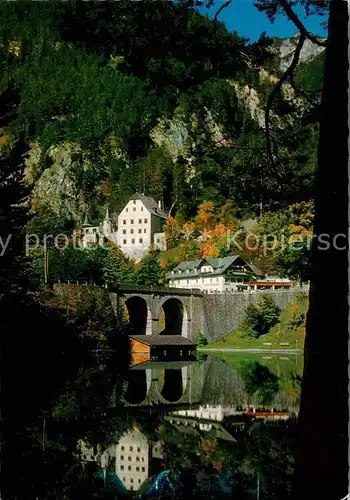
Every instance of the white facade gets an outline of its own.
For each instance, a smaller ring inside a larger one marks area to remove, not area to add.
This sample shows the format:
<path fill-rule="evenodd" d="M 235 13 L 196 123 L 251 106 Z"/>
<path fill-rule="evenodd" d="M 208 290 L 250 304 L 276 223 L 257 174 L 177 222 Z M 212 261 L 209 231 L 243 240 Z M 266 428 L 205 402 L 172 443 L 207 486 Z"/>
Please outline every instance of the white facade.
<path fill-rule="evenodd" d="M 195 261 L 184 262 L 180 264 L 166 276 L 169 287 L 192 289 L 199 289 L 208 293 L 219 293 L 241 291 L 247 291 L 249 278 L 252 274 L 249 269 L 249 265 L 242 260 L 239 256 L 232 256 L 223 258 L 207 258 Z"/>
<path fill-rule="evenodd" d="M 208 293 L 213 292 L 225 292 L 226 288 L 225 276 L 203 277 L 193 278 L 189 276 L 184 275 L 184 277 L 169 280 L 169 286 L 171 287 L 191 289 L 198 289 L 207 291 Z"/>
<path fill-rule="evenodd" d="M 161 251 L 166 250 L 166 240 L 165 233 L 163 232 L 161 233 L 154 233 L 154 243 L 153 245 L 155 250 L 159 250 Z"/>
<path fill-rule="evenodd" d="M 116 475 L 120 478 L 127 490 L 134 491 L 138 490 L 143 483 L 148 478 L 149 472 L 149 460 L 150 448 L 146 437 L 136 429 L 131 432 L 129 432 L 122 437 L 116 447 Z"/>
<path fill-rule="evenodd" d="M 94 449 L 86 445 L 81 439 L 78 444 L 78 451 L 81 458 L 85 461 L 95 461 L 99 463 L 104 470 L 110 467 L 112 463 L 115 464 L 115 473 L 122 482 L 128 491 L 137 491 L 150 475 L 151 458 L 162 459 L 163 455 L 162 443 L 158 442 L 150 445 L 145 435 L 141 433 L 138 429 L 134 429 L 124 434 L 118 443 L 110 446 L 102 452 L 101 448 L 99 445 Z"/>
<path fill-rule="evenodd" d="M 151 247 L 161 250 L 166 250 L 166 244 L 165 235 L 162 231 L 164 222 L 167 216 L 162 209 L 159 202 L 158 205 L 152 198 L 135 193 L 131 198 L 120 213 L 118 217 L 117 226 L 114 226 L 109 216 L 108 208 L 104 221 L 98 226 L 92 226 L 88 221 L 86 216 L 82 229 L 83 234 L 82 241 L 82 246 L 85 248 L 90 245 L 102 244 L 108 241 L 111 241 L 117 244 L 125 255 L 137 261 L 141 260 L 147 253 Z"/>
<path fill-rule="evenodd" d="M 118 240 L 117 242 L 123 253 L 137 260 L 141 258 L 149 249 L 152 243 L 152 216 L 140 200 L 130 200 L 118 216 Z"/>
<path fill-rule="evenodd" d="M 86 248 L 90 246 L 102 244 L 108 241 L 116 241 L 117 230 L 114 226 L 109 216 L 109 212 L 107 207 L 105 218 L 102 223 L 98 226 L 92 226 L 89 222 L 86 215 L 82 229 L 82 238 L 81 240 L 83 248 Z"/>

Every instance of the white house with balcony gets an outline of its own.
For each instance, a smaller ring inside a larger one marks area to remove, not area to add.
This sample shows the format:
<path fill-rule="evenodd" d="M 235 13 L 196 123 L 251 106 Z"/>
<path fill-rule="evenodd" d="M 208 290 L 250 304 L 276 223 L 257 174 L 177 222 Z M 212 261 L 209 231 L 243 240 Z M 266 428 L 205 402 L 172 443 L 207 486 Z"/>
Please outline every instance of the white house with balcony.
<path fill-rule="evenodd" d="M 181 262 L 166 276 L 167 282 L 169 287 L 199 289 L 211 293 L 219 293 L 233 291 L 241 291 L 248 290 L 248 283 L 258 277 L 263 275 L 256 267 L 246 262 L 243 258 L 237 255 L 220 258 L 203 258 L 198 260 Z"/>

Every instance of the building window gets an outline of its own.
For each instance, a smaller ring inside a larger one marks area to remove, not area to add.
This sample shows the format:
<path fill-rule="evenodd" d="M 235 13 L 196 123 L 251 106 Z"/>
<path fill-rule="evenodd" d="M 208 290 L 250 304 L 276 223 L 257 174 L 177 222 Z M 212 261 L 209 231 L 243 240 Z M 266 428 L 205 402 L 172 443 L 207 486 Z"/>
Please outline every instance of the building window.
<path fill-rule="evenodd" d="M 138 234 L 142 234 L 142 229 L 138 229 Z"/>
<path fill-rule="evenodd" d="M 133 234 L 134 232 L 134 230 L 132 229 L 130 229 L 130 234 Z"/>
<path fill-rule="evenodd" d="M 128 471 L 131 471 L 131 466 L 128 466 Z"/>
<path fill-rule="evenodd" d="M 133 204 L 136 205 L 136 200 L 133 200 Z"/>
<path fill-rule="evenodd" d="M 147 224 L 148 219 L 146 217 L 144 220 L 145 225 L 146 224 Z"/>
<path fill-rule="evenodd" d="M 138 483 L 140 484 L 141 483 L 141 479 L 138 479 Z"/>
<path fill-rule="evenodd" d="M 143 458 L 142 456 L 141 461 L 144 462 L 144 457 Z"/>
<path fill-rule="evenodd" d="M 134 220 L 132 218 L 130 221 L 131 224 L 134 224 Z"/>
<path fill-rule="evenodd" d="M 157 243 L 160 243 L 160 239 L 158 237 L 156 240 Z"/>
<path fill-rule="evenodd" d="M 141 448 L 139 447 L 137 447 L 137 452 L 141 453 L 139 452 L 141 452 Z"/>
<path fill-rule="evenodd" d="M 133 452 L 131 451 L 133 451 L 133 447 L 131 446 L 129 447 L 129 451 Z"/>
<path fill-rule="evenodd" d="M 136 211 L 136 207 L 133 207 L 133 211 L 135 212 Z"/>
<path fill-rule="evenodd" d="M 128 460 L 130 463 L 131 461 L 131 457 L 129 455 Z"/>
<path fill-rule="evenodd" d="M 144 229 L 144 233 L 148 232 L 146 231 L 148 230 Z"/>
<path fill-rule="evenodd" d="M 138 455 L 136 458 L 137 463 L 138 462 L 140 461 L 140 457 Z"/>
<path fill-rule="evenodd" d="M 123 455 L 120 457 L 121 461 L 125 460 L 124 459 L 124 456 Z"/>
<path fill-rule="evenodd" d="M 140 224 L 142 224 L 142 219 L 139 219 L 138 222 Z"/>
<path fill-rule="evenodd" d="M 126 234 L 126 230 L 124 228 L 123 230 L 123 234 Z"/>
<path fill-rule="evenodd" d="M 127 211 L 125 212 L 128 212 L 128 208 L 124 209 Z"/>
<path fill-rule="evenodd" d="M 139 243 L 143 243 L 143 239 L 141 237 L 139 240 Z"/>
<path fill-rule="evenodd" d="M 142 472 L 145 472 L 145 467 L 142 467 Z"/>
<path fill-rule="evenodd" d="M 217 277 L 216 280 L 217 284 L 219 281 L 219 279 Z"/>
<path fill-rule="evenodd" d="M 121 465 L 120 468 L 121 471 L 124 471 L 124 465 Z"/>
<path fill-rule="evenodd" d="M 136 467 L 136 471 L 139 472 L 140 471 L 140 467 Z"/>
<path fill-rule="evenodd" d="M 124 451 L 125 450 L 124 446 L 121 446 L 121 451 Z"/>
<path fill-rule="evenodd" d="M 141 211 L 143 211 L 143 206 L 141 206 Z"/>
<path fill-rule="evenodd" d="M 123 224 L 126 225 L 126 220 L 123 220 Z"/>
<path fill-rule="evenodd" d="M 125 238 L 123 241 L 124 246 L 125 245 L 127 244 L 127 240 Z"/>
<path fill-rule="evenodd" d="M 130 483 L 133 483 L 133 478 L 130 478 Z"/>
<path fill-rule="evenodd" d="M 132 244 L 135 244 L 135 239 L 133 239 L 131 240 Z"/>

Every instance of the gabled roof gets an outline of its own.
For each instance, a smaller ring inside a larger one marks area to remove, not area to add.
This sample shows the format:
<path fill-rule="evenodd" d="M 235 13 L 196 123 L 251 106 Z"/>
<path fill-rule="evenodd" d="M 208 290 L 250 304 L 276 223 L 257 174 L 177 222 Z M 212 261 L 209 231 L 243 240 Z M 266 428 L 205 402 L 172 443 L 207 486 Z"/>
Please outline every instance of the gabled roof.
<path fill-rule="evenodd" d="M 260 271 L 254 266 L 248 263 L 239 255 L 234 255 L 221 258 L 205 258 L 197 260 L 190 261 L 186 261 L 182 262 L 176 266 L 173 270 L 175 274 L 169 273 L 167 274 L 167 278 L 172 278 L 175 276 L 185 277 L 188 276 L 194 277 L 198 276 L 211 275 L 209 276 L 217 275 L 221 275 L 225 273 L 231 265 L 237 261 L 242 260 L 245 266 L 249 268 L 253 274 L 258 276 L 262 275 L 261 271 Z M 206 273 L 201 273 L 200 268 L 201 267 L 206 264 L 211 266 L 214 271 Z M 189 273 L 183 274 L 182 273 L 188 269 Z M 181 271 L 181 274 L 178 273 Z"/>
<path fill-rule="evenodd" d="M 139 193 L 135 193 L 130 199 L 129 201 L 132 200 L 140 200 L 144 204 L 146 208 L 151 214 L 152 215 L 165 219 L 168 217 L 166 213 L 161 209 L 159 208 L 157 203 L 153 198 Z"/>
<path fill-rule="evenodd" d="M 179 345 L 194 346 L 197 344 L 195 342 L 180 335 L 130 335 L 130 338 L 138 341 L 146 345 L 152 346 L 175 346 Z"/>

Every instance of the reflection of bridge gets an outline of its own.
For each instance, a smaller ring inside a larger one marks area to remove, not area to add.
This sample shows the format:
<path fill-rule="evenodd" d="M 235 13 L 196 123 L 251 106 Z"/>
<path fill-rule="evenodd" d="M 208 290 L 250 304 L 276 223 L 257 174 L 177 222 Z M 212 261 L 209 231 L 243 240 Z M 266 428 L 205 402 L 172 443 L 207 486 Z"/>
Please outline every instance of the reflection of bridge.
<path fill-rule="evenodd" d="M 202 389 L 203 373 L 203 366 L 199 367 L 196 363 L 182 362 L 150 362 L 131 368 L 128 373 L 126 388 L 120 401 L 123 406 L 148 406 L 169 405 L 198 404 L 200 400 Z"/>

